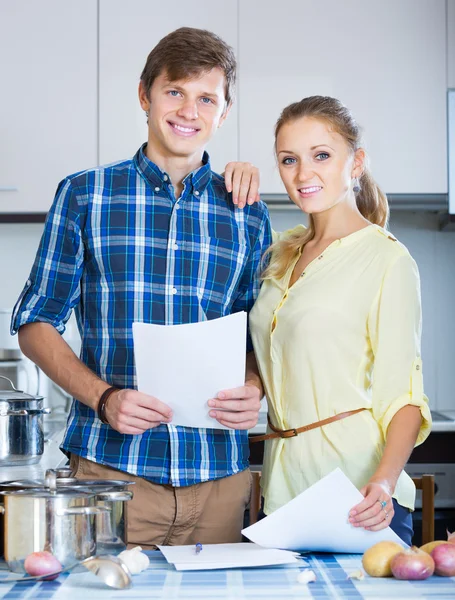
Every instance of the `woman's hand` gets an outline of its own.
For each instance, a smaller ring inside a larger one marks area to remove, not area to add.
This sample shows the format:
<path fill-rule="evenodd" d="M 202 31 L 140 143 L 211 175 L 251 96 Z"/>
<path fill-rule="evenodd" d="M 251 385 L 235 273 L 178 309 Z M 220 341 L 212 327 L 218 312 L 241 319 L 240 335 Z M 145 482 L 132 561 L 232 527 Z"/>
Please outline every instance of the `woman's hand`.
<path fill-rule="evenodd" d="M 377 531 L 385 528 L 389 526 L 394 514 L 394 511 L 390 488 L 386 483 L 370 482 L 359 491 L 365 496 L 364 500 L 352 508 L 349 514 L 349 522 L 356 527 L 362 527 L 368 530 Z"/>
<path fill-rule="evenodd" d="M 259 188 L 260 177 L 258 168 L 250 163 L 244 162 L 231 162 L 226 165 L 223 175 L 225 179 L 225 185 L 228 192 L 232 192 L 233 203 L 242 209 L 246 204 L 250 205 L 260 201 Z"/>

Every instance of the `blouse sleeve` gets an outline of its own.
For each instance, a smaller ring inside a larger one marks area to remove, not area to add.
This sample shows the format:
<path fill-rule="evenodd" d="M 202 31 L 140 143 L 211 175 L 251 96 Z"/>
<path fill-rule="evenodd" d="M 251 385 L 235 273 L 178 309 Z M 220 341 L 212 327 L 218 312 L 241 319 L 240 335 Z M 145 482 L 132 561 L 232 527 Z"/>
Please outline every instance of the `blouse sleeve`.
<path fill-rule="evenodd" d="M 372 405 L 373 415 L 380 426 L 386 439 L 389 424 L 396 413 L 407 404 L 419 407 L 422 415 L 422 422 L 416 443 L 417 446 L 424 441 L 431 431 L 431 414 L 429 409 L 428 400 L 423 391 L 422 361 L 420 355 L 421 319 L 420 281 L 417 265 L 410 255 L 406 253 L 398 257 L 386 272 L 381 288 L 369 316 L 368 324 L 374 359 L 372 390 Z"/>

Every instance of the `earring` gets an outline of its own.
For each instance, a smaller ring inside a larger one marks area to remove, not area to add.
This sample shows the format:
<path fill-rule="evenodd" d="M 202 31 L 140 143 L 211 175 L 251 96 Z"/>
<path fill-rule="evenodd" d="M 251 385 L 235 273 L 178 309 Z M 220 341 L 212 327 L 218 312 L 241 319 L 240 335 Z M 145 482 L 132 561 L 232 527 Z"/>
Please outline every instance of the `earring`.
<path fill-rule="evenodd" d="M 354 178 L 353 181 L 353 189 L 354 193 L 358 193 L 359 192 L 361 188 L 360 189 L 360 184 L 358 178 Z"/>
<path fill-rule="evenodd" d="M 147 118 L 147 120 L 149 116 L 149 112 L 147 109 L 145 112 Z"/>

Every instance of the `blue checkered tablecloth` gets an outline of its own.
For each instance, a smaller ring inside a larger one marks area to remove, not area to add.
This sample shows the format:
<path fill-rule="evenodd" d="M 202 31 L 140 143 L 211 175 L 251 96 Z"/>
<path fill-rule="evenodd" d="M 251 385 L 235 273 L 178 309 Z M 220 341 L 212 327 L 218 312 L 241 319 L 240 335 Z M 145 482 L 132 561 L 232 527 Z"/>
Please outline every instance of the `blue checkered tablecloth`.
<path fill-rule="evenodd" d="M 179 572 L 169 565 L 159 552 L 149 552 L 151 563 L 149 569 L 133 578 L 133 587 L 127 590 L 113 590 L 107 587 L 93 574 L 87 571 L 61 575 L 57 580 L 49 582 L 0 583 L 0 600 L 107 600 L 111 599 L 136 600 L 145 599 L 150 600 L 170 598 L 208 600 L 256 600 L 290 598 L 333 598 L 343 600 L 356 600 L 369 599 L 382 600 L 429 599 L 440 598 L 455 600 L 455 578 L 432 577 L 424 581 L 413 582 L 365 577 L 363 581 L 347 579 L 347 575 L 361 567 L 361 555 L 312 554 L 305 557 L 317 576 L 317 581 L 307 585 L 298 583 L 297 578 L 303 567 L 293 566 L 204 571 Z M 0 563 L 0 581 L 11 575 L 4 563 Z"/>

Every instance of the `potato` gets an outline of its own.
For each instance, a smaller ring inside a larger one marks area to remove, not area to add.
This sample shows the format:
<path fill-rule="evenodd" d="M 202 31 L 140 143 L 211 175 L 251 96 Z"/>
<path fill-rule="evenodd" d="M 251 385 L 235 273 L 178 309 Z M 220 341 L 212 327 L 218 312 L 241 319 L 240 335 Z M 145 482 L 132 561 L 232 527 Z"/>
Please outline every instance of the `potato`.
<path fill-rule="evenodd" d="M 367 549 L 362 558 L 362 564 L 367 574 L 373 577 L 392 577 L 391 562 L 396 554 L 403 552 L 404 548 L 399 544 L 394 542 L 385 541 L 380 542 Z"/>

